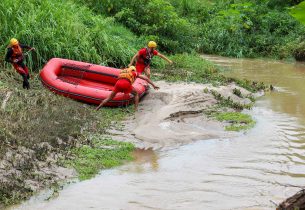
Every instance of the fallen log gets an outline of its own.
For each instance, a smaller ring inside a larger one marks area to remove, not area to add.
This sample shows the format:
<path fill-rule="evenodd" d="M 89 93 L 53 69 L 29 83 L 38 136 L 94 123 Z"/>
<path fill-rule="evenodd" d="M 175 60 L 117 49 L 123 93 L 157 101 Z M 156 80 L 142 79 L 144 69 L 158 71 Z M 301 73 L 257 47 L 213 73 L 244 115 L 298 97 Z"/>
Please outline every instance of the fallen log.
<path fill-rule="evenodd" d="M 305 210 L 305 189 L 302 189 L 302 190 L 298 192 L 294 195 L 288 198 L 280 204 L 279 205 L 277 208 L 277 210 Z"/>

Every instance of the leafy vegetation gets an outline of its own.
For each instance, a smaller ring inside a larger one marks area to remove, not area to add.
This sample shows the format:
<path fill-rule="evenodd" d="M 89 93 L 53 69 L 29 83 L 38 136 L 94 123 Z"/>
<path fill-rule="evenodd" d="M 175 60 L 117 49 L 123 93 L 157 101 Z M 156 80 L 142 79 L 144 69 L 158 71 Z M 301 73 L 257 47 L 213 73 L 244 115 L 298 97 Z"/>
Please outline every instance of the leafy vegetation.
<path fill-rule="evenodd" d="M 114 17 L 116 21 L 124 25 L 131 30 L 138 36 L 144 36 L 146 41 L 153 39 L 157 41 L 162 50 L 169 52 L 181 53 L 182 52 L 191 52 L 195 47 L 194 37 L 197 37 L 197 31 L 196 26 L 191 24 L 187 19 L 182 17 L 177 14 L 174 7 L 167 0 L 118 0 L 114 1 L 104 0 L 77 0 L 79 3 L 87 5 L 94 10 L 97 14 L 101 14 Z"/>
<path fill-rule="evenodd" d="M 305 41 L 301 42 L 293 51 L 293 54 L 296 59 L 297 60 L 301 61 L 305 61 Z"/>
<path fill-rule="evenodd" d="M 290 13 L 291 15 L 302 23 L 305 24 L 305 1 L 304 1 L 299 4 L 291 8 Z"/>
<path fill-rule="evenodd" d="M 198 41 L 199 52 L 238 57 L 260 57 L 265 56 L 282 59 L 293 56 L 293 50 L 297 48 L 302 39 L 305 29 L 305 27 L 300 24 L 293 18 L 289 14 L 288 8 L 301 2 L 300 0 L 291 1 L 275 0 L 236 0 L 226 1 L 218 0 L 214 1 L 202 0 L 170 0 L 180 15 L 187 18 L 193 24 L 197 25 L 199 29 L 199 37 L 194 41 Z"/>
<path fill-rule="evenodd" d="M 291 8 L 290 13 L 290 14 L 304 25 L 305 25 L 305 1 L 304 1 L 299 4 Z M 305 61 L 305 42 L 304 35 L 303 38 L 301 40 L 302 42 L 298 44 L 298 46 L 297 47 L 292 49 L 294 57 L 297 59 L 295 60 Z"/>
<path fill-rule="evenodd" d="M 274 9 L 268 8 L 268 1 L 256 3 L 253 1 L 243 2 L 241 3 L 235 3 L 221 6 L 223 7 L 213 14 L 214 17 L 210 19 L 203 25 L 201 37 L 205 37 L 202 42 L 202 51 L 209 53 L 215 53 L 227 56 L 244 57 L 257 57 L 264 56 L 282 58 L 283 55 L 292 56 L 292 52 L 289 47 L 293 44 L 294 49 L 297 45 L 296 40 L 300 38 L 304 32 L 304 27 L 291 17 L 284 8 L 278 9 Z"/>
<path fill-rule="evenodd" d="M 251 117 L 250 115 L 238 112 L 227 112 L 223 113 L 217 113 L 215 116 L 216 119 L 220 121 L 224 121 L 230 124 L 225 127 L 227 131 L 238 131 L 248 129 L 254 126 L 255 122 Z"/>
<path fill-rule="evenodd" d="M 29 61 L 30 67 L 35 69 L 40 68 L 48 60 L 53 57 L 61 57 L 118 67 L 126 66 L 130 60 L 131 56 L 149 40 L 154 39 L 159 45 L 159 49 L 170 53 L 199 52 L 209 53 L 240 57 L 252 57 L 265 56 L 281 58 L 297 56 L 304 51 L 299 44 L 305 41 L 303 37 L 305 29 L 299 22 L 289 15 L 288 7 L 298 4 L 301 1 L 263 0 L 265 1 L 251 0 L 246 1 L 236 0 L 226 1 L 218 0 L 214 1 L 202 0 L 132 0 L 128 1 L 120 0 L 116 1 L 102 0 L 70 0 L 66 1 L 54 0 L 39 1 L 31 0 L 26 2 L 19 0 L 13 1 L 3 0 L 0 5 L 1 30 L 0 49 L 4 54 L 10 38 L 15 36 L 23 43 L 37 47 L 37 53 L 32 52 Z M 289 12 L 301 21 L 302 17 L 303 2 Z"/>

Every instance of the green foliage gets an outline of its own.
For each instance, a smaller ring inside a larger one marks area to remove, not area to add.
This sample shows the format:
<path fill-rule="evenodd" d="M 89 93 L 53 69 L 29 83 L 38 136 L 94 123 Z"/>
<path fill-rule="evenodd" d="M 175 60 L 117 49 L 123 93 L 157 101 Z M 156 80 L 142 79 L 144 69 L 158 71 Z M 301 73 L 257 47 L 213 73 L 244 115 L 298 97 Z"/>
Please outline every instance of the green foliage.
<path fill-rule="evenodd" d="M 208 21 L 204 23 L 201 32 L 202 42 L 202 46 L 201 50 L 208 53 L 215 53 L 228 56 L 243 57 L 255 57 L 259 56 L 280 57 L 281 50 L 283 46 L 287 45 L 295 40 L 305 32 L 305 28 L 299 24 L 284 10 L 268 9 L 267 5 L 263 3 L 257 4 L 249 2 L 245 3 L 237 3 L 224 6 L 224 9 L 220 10 Z M 291 56 L 291 50 L 287 56 Z"/>
<path fill-rule="evenodd" d="M 77 0 L 77 1 L 87 5 L 99 14 L 103 14 L 114 17 L 119 22 L 123 24 L 138 35 L 142 35 L 146 37 L 145 40 L 154 39 L 159 45 L 161 50 L 164 50 L 168 52 L 180 52 L 191 51 L 196 47 L 193 38 L 197 36 L 197 30 L 195 26 L 191 24 L 188 20 L 179 16 L 176 12 L 174 7 L 166 0 L 132 0 L 128 1 L 122 0 L 113 1 L 105 0 L 91 1 Z"/>
<path fill-rule="evenodd" d="M 182 17 L 186 17 L 190 22 L 196 25 L 201 26 L 201 24 L 209 20 L 212 16 L 218 9 L 219 5 L 223 5 L 218 1 L 202 0 L 169 0 L 176 10 L 178 14 L 182 16 Z"/>
<path fill-rule="evenodd" d="M 94 145 L 90 146 L 83 146 L 80 148 L 74 149 L 72 152 L 75 157 L 73 160 L 67 162 L 66 164 L 71 166 L 77 170 L 80 179 L 82 180 L 91 178 L 98 173 L 101 169 L 108 168 L 120 165 L 124 161 L 128 160 L 132 160 L 131 152 L 134 150 L 134 146 L 130 143 L 122 142 L 118 142 L 108 138 L 104 139 L 98 136 L 94 136 L 92 140 Z"/>
<path fill-rule="evenodd" d="M 294 50 L 302 40 L 300 39 L 305 32 L 305 27 L 300 24 L 290 16 L 287 9 L 289 6 L 298 4 L 301 0 L 247 0 L 249 1 L 237 0 L 226 1 L 220 0 L 213 1 L 203 0 L 188 0 L 190 1 L 169 0 L 175 7 L 177 13 L 186 18 L 193 24 L 199 27 L 199 36 L 194 39 L 195 42 L 199 41 L 199 51 L 211 54 L 218 54 L 226 56 L 243 57 L 260 57 L 265 56 L 277 58 L 287 58 L 292 57 Z"/>
<path fill-rule="evenodd" d="M 305 1 L 304 1 L 299 4 L 291 8 L 290 13 L 291 15 L 303 24 L 305 24 Z"/>
<path fill-rule="evenodd" d="M 225 121 L 231 124 L 227 126 L 226 125 L 226 130 L 233 131 L 238 131 L 248 129 L 254 126 L 255 124 L 255 122 L 250 115 L 238 112 L 226 112 L 224 113 L 219 113 L 215 114 L 215 118 L 220 121 Z"/>
<path fill-rule="evenodd" d="M 298 4 L 302 1 L 304 0 L 268 0 L 267 2 L 266 0 L 268 7 L 273 8 L 277 8 L 282 9 L 283 7 L 292 6 Z"/>
<path fill-rule="evenodd" d="M 305 61 L 305 41 L 302 42 L 296 47 L 295 48 L 293 51 L 293 54 L 296 59 L 297 60 L 301 61 Z"/>

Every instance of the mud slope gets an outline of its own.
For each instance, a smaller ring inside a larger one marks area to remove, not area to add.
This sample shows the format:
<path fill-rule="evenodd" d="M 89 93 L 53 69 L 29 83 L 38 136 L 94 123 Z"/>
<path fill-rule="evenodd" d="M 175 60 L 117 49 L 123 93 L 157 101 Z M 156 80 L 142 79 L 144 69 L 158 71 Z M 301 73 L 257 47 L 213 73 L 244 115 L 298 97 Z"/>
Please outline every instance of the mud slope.
<path fill-rule="evenodd" d="M 209 119 L 205 116 L 204 112 L 216 105 L 217 101 L 210 92 L 205 90 L 215 90 L 226 98 L 230 96 L 231 99 L 240 103 L 250 103 L 249 99 L 239 98 L 232 93 L 233 89 L 237 87 L 233 84 L 228 86 L 213 87 L 212 85 L 173 83 L 172 84 L 161 81 L 157 83 L 160 88 L 158 91 L 152 90 L 140 103 L 139 111 L 130 119 L 124 123 L 124 127 L 120 132 L 112 130 L 110 133 L 120 139 L 130 139 L 140 147 L 150 147 L 157 148 L 185 144 L 197 140 L 217 138 L 226 138 L 235 134 L 223 130 L 223 124 L 214 120 Z M 244 95 L 249 94 L 246 90 L 239 88 Z"/>

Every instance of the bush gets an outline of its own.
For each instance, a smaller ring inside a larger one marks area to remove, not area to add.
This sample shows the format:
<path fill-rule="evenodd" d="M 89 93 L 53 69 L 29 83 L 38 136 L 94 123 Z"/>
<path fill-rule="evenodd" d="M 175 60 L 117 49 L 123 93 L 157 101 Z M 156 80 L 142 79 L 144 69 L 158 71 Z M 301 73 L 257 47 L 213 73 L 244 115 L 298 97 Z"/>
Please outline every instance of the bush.
<path fill-rule="evenodd" d="M 305 41 L 301 42 L 303 43 L 300 43 L 298 47 L 297 47 L 293 50 L 293 54 L 296 60 L 301 61 L 305 61 Z"/>
<path fill-rule="evenodd" d="M 287 45 L 302 36 L 305 31 L 305 28 L 289 15 L 287 11 L 272 9 L 268 8 L 266 4 L 256 4 L 249 2 L 245 3 L 238 3 L 227 5 L 223 9 L 218 11 L 213 17 L 203 24 L 201 31 L 201 51 L 208 53 L 215 53 L 227 56 L 244 57 L 256 57 L 260 56 L 279 57 L 284 56 L 281 53 L 282 46 Z M 291 56 L 291 53 L 287 56 Z"/>
<path fill-rule="evenodd" d="M 198 38 L 199 46 L 199 52 L 214 54 L 218 54 L 226 56 L 243 57 L 258 57 L 265 56 L 279 58 L 283 58 L 292 57 L 294 46 L 298 46 L 301 38 L 305 32 L 305 27 L 301 25 L 289 15 L 287 8 L 300 2 L 300 0 L 291 0 L 287 1 L 279 0 L 269 0 L 265 1 L 251 0 L 246 1 L 236 0 L 226 1 L 218 0 L 214 1 L 202 0 L 169 0 L 175 8 L 178 14 L 188 19 L 193 24 L 197 25 L 200 31 Z M 296 10 L 302 5 L 298 5 L 293 9 L 294 16 L 303 17 L 302 9 Z"/>
<path fill-rule="evenodd" d="M 161 49 L 171 53 L 184 52 L 190 52 L 196 48 L 196 41 L 193 37 L 197 37 L 197 30 L 195 26 L 191 24 L 188 20 L 179 16 L 176 12 L 174 7 L 166 0 L 134 0 L 126 1 L 122 0 L 114 1 L 104 0 L 92 1 L 76 0 L 83 4 L 85 3 L 97 13 L 115 17 L 116 20 L 132 30 L 135 34 L 146 36 L 147 40 L 152 37 L 157 41 Z"/>

